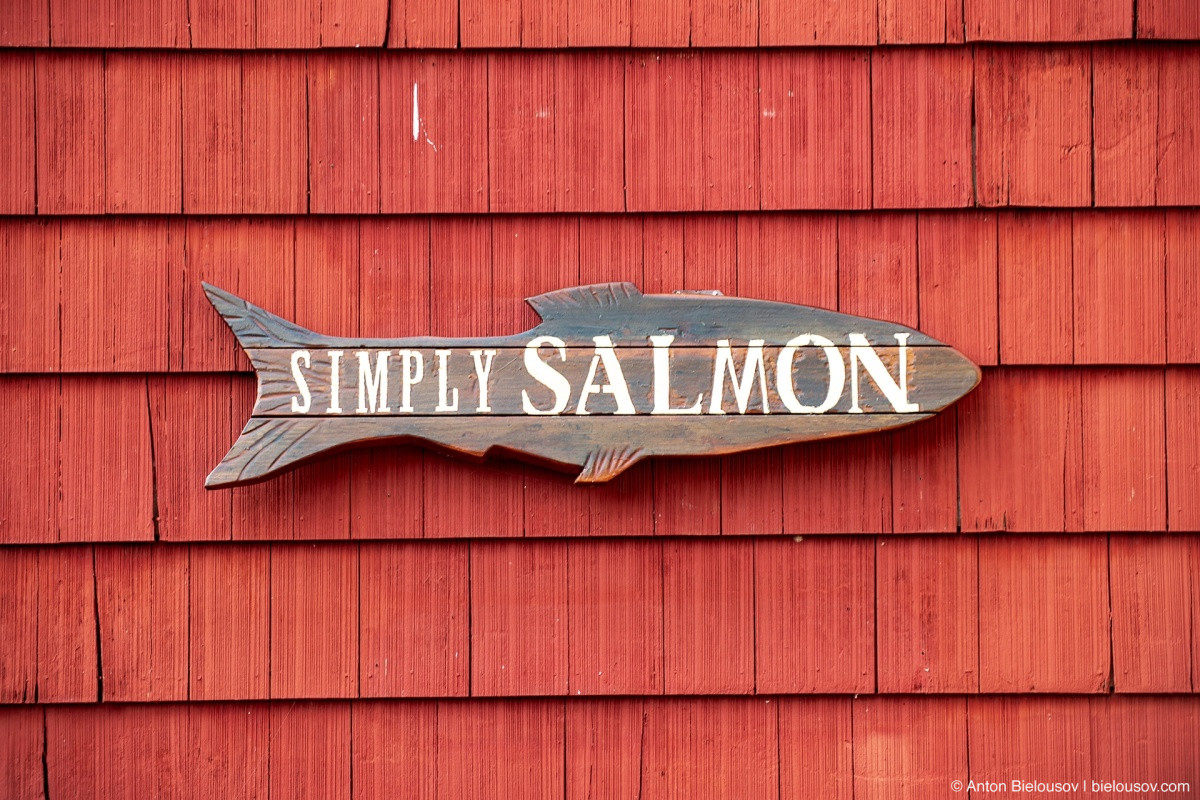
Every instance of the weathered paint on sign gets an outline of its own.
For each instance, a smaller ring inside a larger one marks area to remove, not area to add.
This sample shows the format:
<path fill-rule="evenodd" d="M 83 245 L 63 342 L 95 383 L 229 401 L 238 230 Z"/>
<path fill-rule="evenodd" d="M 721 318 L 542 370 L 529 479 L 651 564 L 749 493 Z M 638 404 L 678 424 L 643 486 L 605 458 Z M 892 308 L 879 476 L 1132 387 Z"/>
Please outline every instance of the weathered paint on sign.
<path fill-rule="evenodd" d="M 891 428 L 927 418 L 969 392 L 979 382 L 979 369 L 954 349 L 915 330 L 900 325 L 791 304 L 696 293 L 645 296 L 631 283 L 608 283 L 553 291 L 528 300 L 544 321 L 531 330 L 514 336 L 466 339 L 411 338 L 391 340 L 328 337 L 311 332 L 208 284 L 204 290 L 245 349 L 258 375 L 258 397 L 249 423 L 205 484 L 212 489 L 258 481 L 334 449 L 389 440 L 415 440 L 479 458 L 495 448 L 559 468 L 580 469 L 577 482 L 606 481 L 643 458 L 656 455 L 709 455 Z"/>

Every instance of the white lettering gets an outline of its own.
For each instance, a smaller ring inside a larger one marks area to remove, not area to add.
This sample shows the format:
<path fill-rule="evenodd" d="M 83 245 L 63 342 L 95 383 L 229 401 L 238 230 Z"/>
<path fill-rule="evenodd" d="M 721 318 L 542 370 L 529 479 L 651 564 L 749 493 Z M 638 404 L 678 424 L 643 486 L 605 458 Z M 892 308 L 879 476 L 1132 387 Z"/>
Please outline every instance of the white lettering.
<path fill-rule="evenodd" d="M 447 398 L 448 370 L 448 361 L 452 350 L 434 350 L 438 361 L 439 402 L 434 412 L 452 412 L 458 410 L 459 395 L 457 387 L 450 389 L 450 399 Z"/>
<path fill-rule="evenodd" d="M 497 354 L 497 350 L 490 349 L 486 350 L 474 350 L 470 351 L 474 364 L 479 387 L 479 399 L 477 412 L 486 413 L 492 410 L 488 401 L 488 385 L 493 356 Z M 486 356 L 486 361 L 482 360 L 481 356 Z"/>
<path fill-rule="evenodd" d="M 551 389 L 554 395 L 554 405 L 548 410 L 538 409 L 532 402 L 527 391 L 522 389 L 522 406 L 525 413 L 533 415 L 558 415 L 565 409 L 570 398 L 571 388 L 568 380 L 560 373 L 539 357 L 539 347 L 550 346 L 556 349 L 561 360 L 565 361 L 567 356 L 565 344 L 562 340 L 552 336 L 539 336 L 526 344 L 524 356 L 524 364 L 531 377 Z"/>
<path fill-rule="evenodd" d="M 852 383 L 852 403 L 849 411 L 853 413 L 862 413 L 859 403 L 859 364 L 861 364 L 896 412 L 901 413 L 919 412 L 919 404 L 908 402 L 907 373 L 907 340 L 910 334 L 904 333 L 893 334 L 899 343 L 899 384 L 894 380 L 877 353 L 871 346 L 865 335 L 858 333 L 849 333 Z"/>
<path fill-rule="evenodd" d="M 418 351 L 405 349 L 398 351 L 397 355 L 404 360 L 401 388 L 401 399 L 400 412 L 412 412 L 413 408 L 411 404 L 411 392 L 412 386 L 423 381 L 424 364 L 423 355 Z"/>
<path fill-rule="evenodd" d="M 675 335 L 663 335 L 653 335 L 649 337 L 653 347 L 653 405 L 652 414 L 671 415 L 682 415 L 701 414 L 704 394 L 700 393 L 694 405 L 686 408 L 671 408 L 670 403 L 670 372 L 669 349 Z"/>
<path fill-rule="evenodd" d="M 604 393 L 612 396 L 617 405 L 616 415 L 631 415 L 637 413 L 634 405 L 618 359 L 615 354 L 613 342 L 609 336 L 594 336 L 593 340 L 595 344 L 594 353 L 575 414 L 580 415 L 588 415 L 586 408 L 587 401 L 592 394 Z M 595 382 L 597 367 L 602 364 L 609 382 L 601 385 Z"/>
<path fill-rule="evenodd" d="M 341 414 L 342 410 L 340 404 L 340 363 L 344 352 L 340 350 L 331 350 L 329 353 L 331 361 L 330 382 L 330 404 L 325 413 Z"/>
<path fill-rule="evenodd" d="M 777 364 L 777 384 L 780 398 L 790 413 L 816 414 L 824 413 L 835 407 L 839 401 L 844 388 L 845 378 L 845 362 L 833 342 L 826 338 L 815 334 L 805 334 L 789 340 L 779 353 Z M 828 363 L 829 377 L 829 384 L 826 396 L 823 402 L 816 406 L 802 404 L 797 398 L 793 381 L 793 362 L 798 349 L 806 346 L 817 346 L 823 349 Z"/>
<path fill-rule="evenodd" d="M 729 340 L 718 340 L 714 369 L 710 409 L 710 414 L 725 414 L 723 407 L 723 395 L 724 379 L 727 374 L 732 382 L 739 413 L 745 414 L 748 406 L 750 394 L 754 386 L 753 377 L 757 373 L 763 413 L 770 413 L 767 396 L 767 383 L 762 352 L 764 341 L 760 339 L 750 340 L 741 378 L 737 377 Z"/>
<path fill-rule="evenodd" d="M 311 406 L 311 394 L 306 381 L 300 370 L 299 364 L 302 359 L 305 367 L 309 367 L 311 363 L 310 351 L 304 350 L 293 351 L 291 358 L 292 374 L 300 394 L 300 401 L 295 396 L 291 400 L 291 408 L 294 413 L 307 413 Z"/>
<path fill-rule="evenodd" d="M 387 402 L 388 387 L 387 378 L 389 351 L 378 351 L 374 375 L 371 371 L 370 358 L 368 351 L 355 351 L 359 361 L 358 406 L 355 413 L 368 413 L 368 399 L 370 413 L 381 413 L 390 411 Z"/>

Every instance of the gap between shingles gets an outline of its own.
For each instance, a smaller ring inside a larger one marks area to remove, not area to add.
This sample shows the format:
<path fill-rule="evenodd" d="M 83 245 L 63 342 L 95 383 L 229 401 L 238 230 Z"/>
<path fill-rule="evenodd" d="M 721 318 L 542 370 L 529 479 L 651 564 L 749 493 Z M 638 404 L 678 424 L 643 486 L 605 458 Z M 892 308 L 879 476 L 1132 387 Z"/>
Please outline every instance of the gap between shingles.
<path fill-rule="evenodd" d="M 858 697 L 852 695 L 849 700 L 850 744 L 851 774 L 851 795 L 853 800 L 856 794 L 854 784 L 855 784 L 854 777 L 858 774 L 856 760 L 855 714 L 855 707 L 858 701 Z"/>
<path fill-rule="evenodd" d="M 472 540 L 467 540 L 466 546 L 467 552 L 468 609 L 467 607 L 468 625 L 467 656 L 467 697 L 473 697 L 473 671 L 474 637 L 473 624 L 474 592 L 472 568 L 473 564 Z"/>
<path fill-rule="evenodd" d="M 273 656 L 274 652 L 273 643 L 273 606 L 274 594 L 272 590 L 273 576 L 274 543 L 268 543 L 267 548 L 268 565 L 267 574 L 267 592 L 268 604 L 267 613 L 268 631 L 267 696 L 270 700 L 272 696 L 273 670 Z M 268 763 L 269 761 L 269 748 L 271 736 L 268 736 Z"/>
<path fill-rule="evenodd" d="M 571 581 L 570 560 L 571 541 L 567 538 L 563 543 L 564 565 L 565 602 L 566 632 L 566 674 L 564 682 L 569 698 L 571 691 L 571 607 Z M 564 722 L 565 720 L 566 709 L 564 704 Z"/>
<path fill-rule="evenodd" d="M 982 684 L 982 622 L 981 561 L 981 544 L 982 536 L 978 533 L 974 536 L 976 553 L 976 574 L 975 579 L 976 591 L 976 663 L 975 692 L 980 692 Z"/>
<path fill-rule="evenodd" d="M 1002 337 L 1001 320 L 1002 316 L 1001 309 L 1002 299 L 1000 273 L 1001 267 L 1001 256 L 1000 245 L 1001 233 L 999 227 L 1000 214 L 996 213 L 993 220 L 994 230 L 994 256 L 996 268 L 994 286 L 996 294 L 996 312 L 995 343 L 996 365 L 1000 367 L 1003 363 L 1002 354 Z"/>
<path fill-rule="evenodd" d="M 108 51 L 101 51 L 101 62 L 102 116 L 100 135 L 101 139 L 101 205 L 102 213 L 108 211 L 107 173 L 108 167 L 107 120 L 107 61 Z"/>
<path fill-rule="evenodd" d="M 33 176 L 34 184 L 33 190 L 34 214 L 38 215 L 39 203 L 38 135 L 38 108 L 37 101 L 38 95 L 37 82 L 37 58 L 35 54 L 31 59 L 32 86 L 33 92 L 32 126 L 33 136 L 33 166 L 34 172 Z M 61 358 L 61 336 L 60 338 L 60 360 Z M 58 368 L 61 372 L 61 360 Z"/>
<path fill-rule="evenodd" d="M 377 213 L 383 213 L 382 205 L 384 186 L 382 178 L 382 156 L 383 152 L 382 137 L 382 86 L 381 79 L 383 54 L 376 54 L 376 156 L 377 178 Z M 359 329 L 361 337 L 361 221 L 359 227 Z M 389 1 L 389 16 L 390 14 L 390 0 Z M 387 37 L 385 33 L 385 47 Z"/>
<path fill-rule="evenodd" d="M 158 490 L 158 479 L 155 440 L 152 405 L 149 389 L 149 377 L 143 377 L 145 395 L 149 442 L 149 450 L 151 466 L 152 514 L 152 520 L 153 541 L 157 542 L 161 540 L 160 529 L 160 516 Z"/>
<path fill-rule="evenodd" d="M 1109 669 L 1107 679 L 1107 690 L 1110 694 L 1115 693 L 1115 648 L 1114 635 L 1112 591 L 1112 552 L 1111 548 L 1112 533 L 1106 535 L 1106 593 L 1108 616 L 1109 662 Z"/>
<path fill-rule="evenodd" d="M 1158 176 L 1162 158 L 1164 153 L 1161 149 L 1161 112 L 1162 78 L 1162 63 L 1160 60 L 1156 68 L 1155 84 L 1155 168 L 1153 186 L 1153 196 L 1154 206 L 1158 205 L 1158 195 L 1159 181 Z M 1093 173 L 1095 168 L 1093 163 Z"/>
<path fill-rule="evenodd" d="M 876 191 L 874 162 L 875 146 L 874 83 L 873 67 L 874 63 L 874 53 L 866 53 L 864 57 L 866 61 L 868 72 L 868 114 L 869 148 L 868 161 L 870 194 L 868 209 L 875 209 L 875 197 Z"/>
<path fill-rule="evenodd" d="M 103 703 L 103 678 L 101 625 L 98 600 L 98 583 L 96 565 L 96 547 L 92 545 L 92 563 L 93 613 L 94 617 L 97 678 L 97 703 Z"/>
<path fill-rule="evenodd" d="M 34 663 L 33 688 L 33 701 L 36 705 L 39 701 L 40 689 L 39 685 L 40 681 L 40 643 L 41 629 L 40 625 L 41 609 L 41 572 L 40 567 L 42 554 L 38 551 L 35 555 L 34 565 L 35 587 Z"/>
<path fill-rule="evenodd" d="M 764 182 L 763 171 L 762 145 L 763 109 L 763 84 L 761 66 L 761 53 L 755 53 L 756 98 L 757 102 L 755 111 L 756 123 L 756 147 L 757 179 L 756 192 L 758 201 L 756 211 L 761 212 L 763 208 L 763 186 Z"/>
<path fill-rule="evenodd" d="M 63 333 L 63 303 L 62 299 L 63 271 L 62 267 L 63 255 L 62 221 L 58 220 L 55 224 L 57 225 L 57 289 L 58 293 L 56 311 L 57 316 L 58 354 L 59 389 L 58 418 L 58 440 L 61 445 L 62 433 L 61 417 L 62 403 L 61 393 L 62 385 L 64 340 Z M 58 495 L 61 500 L 61 454 L 60 452 L 59 465 L 59 472 Z M 61 527 L 58 533 L 61 539 Z"/>
<path fill-rule="evenodd" d="M 349 797 L 353 798 L 356 797 L 354 790 L 355 767 L 354 748 L 354 711 L 357 704 L 354 702 L 348 702 L 348 749 L 350 756 L 348 766 Z"/>
<path fill-rule="evenodd" d="M 1070 294 L 1071 300 L 1070 304 L 1071 318 L 1071 364 L 1075 365 L 1077 351 L 1076 328 L 1076 292 L 1077 288 L 1075 278 L 1075 211 L 1069 211 L 1070 229 L 1070 258 L 1071 262 L 1070 281 Z M 1064 518 L 1064 530 L 1067 530 Z"/>
<path fill-rule="evenodd" d="M 306 201 L 305 206 L 306 214 L 311 214 L 312 174 L 311 143 L 311 128 L 312 124 L 311 117 L 311 73 L 309 57 L 307 53 L 304 60 L 305 68 L 305 128 L 306 150 Z"/>
<path fill-rule="evenodd" d="M 637 799 L 641 800 L 643 793 L 645 752 L 646 725 L 647 715 L 645 697 L 641 698 L 640 717 L 639 751 L 638 772 L 638 784 Z"/>
<path fill-rule="evenodd" d="M 192 683 L 191 673 L 192 665 L 192 579 L 193 571 L 192 552 L 193 548 L 190 542 L 187 546 L 187 613 L 186 636 L 186 669 L 187 681 L 185 689 L 185 696 L 188 703 L 192 701 L 191 691 Z"/>
<path fill-rule="evenodd" d="M 185 169 L 186 153 L 185 149 L 186 133 L 185 93 L 182 62 L 180 62 L 179 75 L 180 79 L 179 100 L 179 171 L 178 175 L 179 187 L 179 212 L 182 216 L 186 211 L 185 198 L 186 194 L 185 175 Z M 186 266 L 186 247 L 187 243 L 186 230 L 186 221 L 183 226 L 184 232 L 184 253 Z"/>
<path fill-rule="evenodd" d="M 47 710 L 44 705 L 42 708 L 42 747 L 41 762 L 42 774 L 43 800 L 50 800 L 51 796 L 49 785 L 48 754 L 48 739 Z"/>
<path fill-rule="evenodd" d="M 1094 48 L 1090 48 L 1088 53 L 1089 107 L 1089 130 L 1091 163 L 1090 164 L 1090 206 L 1095 208 L 1097 204 L 1096 195 L 1096 154 L 1095 131 L 1095 69 Z"/>
<path fill-rule="evenodd" d="M 568 695 L 562 699 L 562 780 L 563 798 L 571 797 L 569 789 L 568 779 L 569 773 L 569 761 L 568 757 L 569 743 L 568 709 L 567 705 L 569 701 L 569 690 Z"/>
<path fill-rule="evenodd" d="M 784 797 L 782 789 L 782 777 L 783 767 L 782 763 L 781 698 L 775 697 L 775 704 L 776 749 L 776 786 L 778 799 Z"/>
<path fill-rule="evenodd" d="M 971 155 L 972 204 L 976 207 L 980 206 L 978 169 L 978 127 L 977 104 L 977 69 L 976 56 L 977 52 L 975 46 L 971 45 L 969 50 L 971 57 L 971 91 L 970 95 Z M 964 23 L 964 36 L 965 34 L 965 21 Z"/>
<path fill-rule="evenodd" d="M 384 35 L 381 47 L 385 50 L 389 47 L 392 24 L 392 16 L 393 0 L 387 0 L 385 14 L 385 24 Z"/>
<path fill-rule="evenodd" d="M 629 213 L 628 197 L 629 193 L 628 142 L 628 90 L 630 59 L 622 57 L 622 105 L 621 132 L 622 142 L 621 146 L 622 160 L 622 197 L 623 201 L 622 212 Z M 644 269 L 644 215 L 642 219 L 643 230 L 642 264 Z M 640 282 L 644 284 L 644 273 Z"/>
<path fill-rule="evenodd" d="M 914 225 L 914 274 L 916 309 L 916 328 L 921 329 L 921 276 L 922 270 L 921 257 L 920 236 L 922 213 L 913 213 Z"/>
<path fill-rule="evenodd" d="M 662 616 L 660 630 L 660 642 L 662 659 L 661 664 L 661 694 L 666 695 L 667 658 L 666 639 L 666 614 L 665 587 L 666 581 L 665 570 L 665 541 L 660 540 L 659 544 L 660 550 L 660 605 Z M 643 748 L 644 746 L 644 715 L 643 717 Z"/>
<path fill-rule="evenodd" d="M 966 775 L 968 786 L 971 781 L 971 749 L 970 745 L 971 741 L 970 708 L 971 699 L 969 695 L 963 696 L 965 746 L 966 766 Z"/>
<path fill-rule="evenodd" d="M 873 597 L 873 637 L 874 641 L 873 654 L 873 694 L 879 694 L 879 612 L 878 608 L 879 588 L 878 553 L 882 543 L 879 536 L 873 538 L 872 547 L 872 584 L 874 588 Z"/>
<path fill-rule="evenodd" d="M 356 687 L 355 694 L 356 698 L 362 698 L 362 624 L 362 588 L 361 573 L 362 543 L 355 543 L 356 591 L 357 600 L 356 605 L 356 647 L 358 656 L 356 660 Z M 353 735 L 351 735 L 351 744 L 353 741 Z"/>
<path fill-rule="evenodd" d="M 757 550 L 758 536 L 751 541 L 751 582 L 752 618 L 751 632 L 752 636 L 752 695 L 758 696 L 757 680 L 758 676 L 758 644 L 757 639 L 758 625 L 757 616 L 758 612 L 757 597 Z"/>
<path fill-rule="evenodd" d="M 491 176 L 492 172 L 491 155 L 491 96 L 492 92 L 491 59 L 490 55 L 484 59 L 485 73 L 485 136 L 486 154 L 485 158 L 486 164 L 486 212 L 491 213 Z M 461 25 L 461 13 L 460 15 L 460 27 Z"/>

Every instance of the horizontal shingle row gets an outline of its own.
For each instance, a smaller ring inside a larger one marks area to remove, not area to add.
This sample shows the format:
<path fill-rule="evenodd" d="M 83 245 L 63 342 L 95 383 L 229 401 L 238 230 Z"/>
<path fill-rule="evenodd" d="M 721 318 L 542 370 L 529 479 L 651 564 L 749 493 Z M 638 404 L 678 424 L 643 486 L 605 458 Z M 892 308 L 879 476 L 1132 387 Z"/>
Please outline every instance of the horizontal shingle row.
<path fill-rule="evenodd" d="M 568 476 L 498 458 L 482 466 L 430 452 L 396 447 L 335 456 L 253 487 L 205 491 L 203 480 L 233 442 L 253 403 L 254 380 L 223 375 L 10 377 L 0 380 L 2 404 L 16 420 L 0 463 L 0 540 L 7 543 L 171 540 L 175 541 L 629 535 L 801 534 L 850 533 L 1193 531 L 1200 529 L 1200 496 L 1193 490 L 1200 473 L 1200 375 L 1195 368 L 987 369 L 979 389 L 939 419 L 889 434 L 793 446 L 734 456 L 693 460 L 659 459 L 640 464 L 603 487 L 574 488 Z M 114 475 L 121 476 L 120 503 L 110 503 Z"/>
<path fill-rule="evenodd" d="M 350 0 L 260 0 L 252 5 L 231 0 L 111 0 L 83 5 L 66 0 L 19 0 L 0 21 L 0 46 L 129 47 L 174 48 L 456 47 L 725 47 L 947 43 L 967 41 L 1066 41 L 1141 38 L 1200 38 L 1200 13 L 1186 0 L 1107 0 L 1084 4 L 1051 0 L 936 0 L 927 3 L 916 0 L 803 0 L 753 0 L 732 5 L 711 0 L 575 0 L 371 0 L 357 3 Z"/>
<path fill-rule="evenodd" d="M 0 596 L 6 606 L 0 693 L 3 703 L 121 702 L 287 698 L 870 693 L 1188 693 L 1198 690 L 1200 655 L 1188 632 L 1200 598 L 1190 576 L 1200 565 L 1200 543 L 1195 535 L 1113 535 L 1105 537 L 836 537 L 708 539 L 648 539 L 214 545 L 155 544 L 18 548 L 0 560 Z"/>
<path fill-rule="evenodd" d="M 1200 299 L 1200 214 L 1192 210 L 1061 212 L 949 212 L 842 214 L 241 219 L 204 218 L 0 220 L 0 372 L 141 372 L 249 370 L 232 336 L 206 299 L 200 283 L 205 280 L 306 327 L 328 335 L 395 337 L 505 335 L 526 330 L 538 320 L 523 298 L 563 287 L 618 280 L 632 281 L 647 293 L 694 289 L 812 305 L 914 326 L 955 347 L 979 364 L 1193 364 L 1200 361 L 1200 338 L 1194 333 L 1194 310 Z"/>
<path fill-rule="evenodd" d="M 1 745 L 7 785 L 20 797 L 37 798 L 89 786 L 100 797 L 157 795 L 188 785 L 188 796 L 239 798 L 274 796 L 330 798 L 528 796 L 549 798 L 638 797 L 649 799 L 704 796 L 725 786 L 752 798 L 891 798 L 914 791 L 931 798 L 965 796 L 967 782 L 1079 782 L 1088 794 L 1092 783 L 1154 783 L 1163 796 L 1185 796 L 1196 787 L 1194 765 L 1200 761 L 1200 709 L 1195 701 L 1149 697 L 786 698 L 668 699 L 276 703 L 106 706 L 0 710 Z M 1122 787 L 1115 796 L 1138 791 Z"/>
<path fill-rule="evenodd" d="M 1200 49 L 1190 46 L 1131 45 L 1053 48 L 973 47 L 868 50 L 406 54 L 355 52 L 297 54 L 116 52 L 0 52 L 0 96 L 9 112 L 0 141 L 9 176 L 0 190 L 0 212 L 21 214 L 194 213 L 229 214 L 751 210 L 1041 206 L 1191 205 L 1200 202 L 1200 181 L 1191 167 L 1200 152 L 1200 125 L 1196 117 Z"/>

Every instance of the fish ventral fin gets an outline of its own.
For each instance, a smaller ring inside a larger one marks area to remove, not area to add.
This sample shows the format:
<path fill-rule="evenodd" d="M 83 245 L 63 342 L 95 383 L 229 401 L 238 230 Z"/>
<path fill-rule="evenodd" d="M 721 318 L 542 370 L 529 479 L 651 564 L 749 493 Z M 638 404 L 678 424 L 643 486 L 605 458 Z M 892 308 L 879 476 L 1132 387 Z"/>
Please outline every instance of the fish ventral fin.
<path fill-rule="evenodd" d="M 555 318 L 587 309 L 600 310 L 639 300 L 643 295 L 635 284 L 627 282 L 611 282 L 575 287 L 552 291 L 526 299 L 543 320 Z"/>
<path fill-rule="evenodd" d="M 257 348 L 300 347 L 308 346 L 321 337 L 309 330 L 269 312 L 231 293 L 202 281 L 203 288 L 209 300 L 234 334 L 243 349 Z"/>
<path fill-rule="evenodd" d="M 596 449 L 588 454 L 582 470 L 576 479 L 575 483 L 596 483 L 608 481 L 642 459 L 645 453 L 641 448 L 633 447 L 615 448 L 617 447 Z"/>

